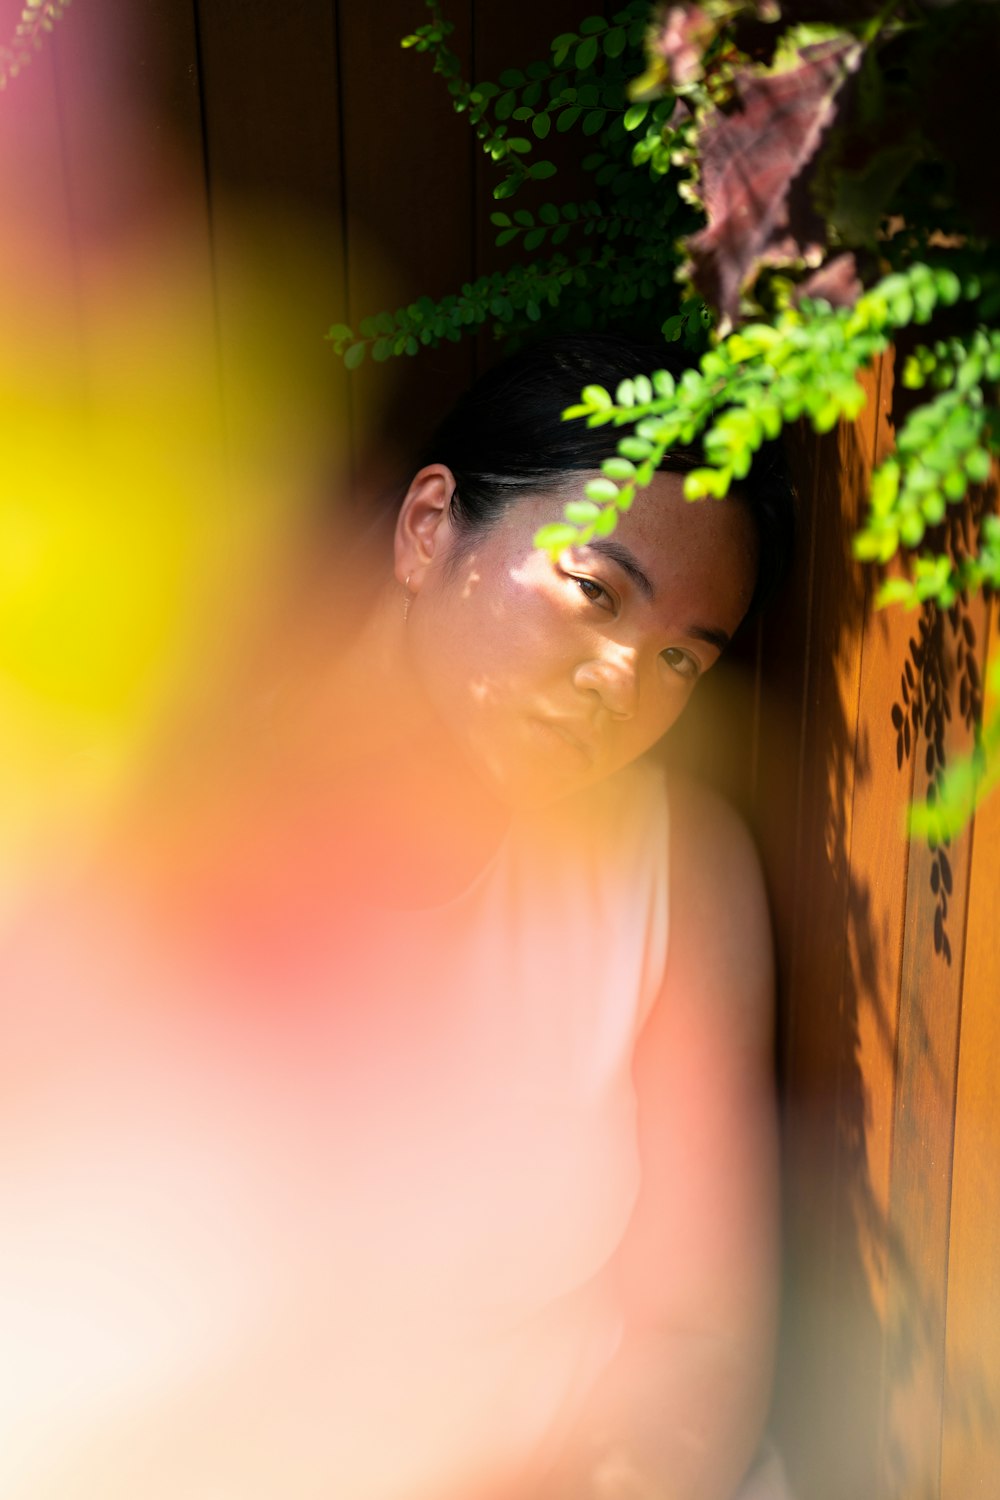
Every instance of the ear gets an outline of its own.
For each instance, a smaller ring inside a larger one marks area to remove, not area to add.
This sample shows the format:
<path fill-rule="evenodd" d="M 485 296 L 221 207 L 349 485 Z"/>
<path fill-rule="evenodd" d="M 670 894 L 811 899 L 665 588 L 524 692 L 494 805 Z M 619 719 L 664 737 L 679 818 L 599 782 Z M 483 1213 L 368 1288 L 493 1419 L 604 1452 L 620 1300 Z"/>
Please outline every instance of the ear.
<path fill-rule="evenodd" d="M 394 574 L 399 583 L 408 587 L 411 593 L 417 592 L 430 563 L 446 551 L 453 537 L 449 508 L 456 485 L 452 471 L 444 465 L 432 464 L 420 470 L 412 479 L 401 506 L 397 520 L 394 541 Z"/>

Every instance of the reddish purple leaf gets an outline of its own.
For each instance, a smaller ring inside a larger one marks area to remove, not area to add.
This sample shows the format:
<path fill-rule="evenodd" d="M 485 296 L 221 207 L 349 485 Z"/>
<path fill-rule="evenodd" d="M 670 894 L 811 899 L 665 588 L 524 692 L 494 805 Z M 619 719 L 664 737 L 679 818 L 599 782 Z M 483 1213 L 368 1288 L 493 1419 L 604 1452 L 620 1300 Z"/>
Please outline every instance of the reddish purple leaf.
<path fill-rule="evenodd" d="M 810 275 L 798 288 L 798 295 L 824 300 L 835 307 L 853 306 L 863 289 L 854 252 L 846 252 L 836 256 Z"/>
<path fill-rule="evenodd" d="M 701 76 L 703 55 L 716 34 L 720 21 L 712 20 L 698 4 L 683 4 L 671 6 L 662 11 L 649 35 L 647 49 L 652 57 L 660 58 L 666 65 L 667 78 L 672 85 L 684 85 L 695 81 Z"/>
<path fill-rule="evenodd" d="M 688 240 L 692 280 L 698 291 L 717 307 L 725 323 L 737 317 L 741 292 L 763 263 L 819 262 L 825 248 L 825 229 L 809 193 L 809 169 L 836 114 L 838 95 L 846 79 L 857 67 L 864 49 L 852 36 L 846 35 L 803 48 L 795 66 L 771 72 L 745 70 L 734 79 L 734 99 L 724 112 L 715 110 L 705 118 L 695 147 L 701 163 L 701 196 L 708 218 L 707 227 Z"/>

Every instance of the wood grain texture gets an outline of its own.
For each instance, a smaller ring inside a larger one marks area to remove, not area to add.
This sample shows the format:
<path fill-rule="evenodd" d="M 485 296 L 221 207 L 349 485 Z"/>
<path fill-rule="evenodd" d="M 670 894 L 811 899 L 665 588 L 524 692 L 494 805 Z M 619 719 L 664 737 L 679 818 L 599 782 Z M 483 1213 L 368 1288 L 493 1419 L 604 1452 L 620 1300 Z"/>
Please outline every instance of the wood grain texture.
<path fill-rule="evenodd" d="M 981 1063 L 968 1060 L 965 1082 L 956 1067 L 964 983 L 999 990 L 983 919 L 970 901 L 968 939 L 965 924 L 970 835 L 941 850 L 906 843 L 903 810 L 970 741 L 973 706 L 983 674 L 985 616 L 978 602 L 929 618 L 873 609 L 874 580 L 859 577 L 845 553 L 869 467 L 891 449 L 894 393 L 891 356 L 870 386 L 870 409 L 834 456 L 807 440 L 798 479 L 805 505 L 797 575 L 777 621 L 765 621 L 760 725 L 759 822 L 775 907 L 781 981 L 779 1043 L 784 1095 L 788 1256 L 785 1326 L 775 1422 L 787 1451 L 794 1486 L 811 1500 L 877 1493 L 890 1500 L 959 1500 L 966 1474 L 984 1472 L 973 1436 L 1000 1411 L 998 1375 L 973 1327 L 977 1274 L 982 1274 L 988 1319 L 993 1281 L 983 1262 L 996 1251 L 996 1204 L 973 1186 L 996 1160 Z M 980 845 L 979 901 L 997 900 L 997 867 L 989 835 Z M 995 1056 L 981 1002 L 966 1059 Z M 956 1128 L 963 1195 L 952 1218 L 952 1144 Z M 969 508 L 952 533 L 969 533 Z"/>
<path fill-rule="evenodd" d="M 1000 1111 L 996 1087 L 1000 1071 L 1000 797 L 994 795 L 983 804 L 975 818 L 969 879 L 949 1239 L 945 1355 L 944 1425 L 942 1439 L 941 1500 L 957 1500 L 994 1493 L 1000 1471 Z M 994 600 L 988 646 L 988 660 L 996 660 L 1000 647 L 1000 613 Z"/>
<path fill-rule="evenodd" d="M 969 830 L 940 847 L 913 840 L 907 881 L 888 1228 L 887 1365 L 880 1493 L 892 1500 L 937 1500 L 945 1379 L 945 1312 L 948 1293 L 952 1164 L 971 835 Z M 972 745 L 968 682 L 981 680 L 987 612 L 980 598 L 946 613 L 934 611 L 918 620 L 912 643 L 918 690 L 912 705 L 915 796 L 924 796 L 941 768 Z"/>
<path fill-rule="evenodd" d="M 824 1408 L 830 1432 L 826 1478 L 817 1482 L 817 1493 L 860 1493 L 870 1486 L 875 1467 L 885 1351 L 884 1335 L 888 1249 L 888 1208 L 894 1092 L 894 1068 L 908 851 L 903 818 L 913 779 L 908 762 L 898 754 L 898 737 L 891 706 L 906 691 L 905 667 L 912 621 L 899 610 L 884 612 L 874 606 L 876 578 L 866 572 L 855 739 L 850 751 L 854 764 L 844 962 L 840 998 L 832 1194 L 834 1219 L 829 1247 L 828 1324 L 823 1339 L 827 1360 Z M 858 428 L 876 464 L 887 454 L 893 439 L 889 416 L 893 387 L 892 353 L 875 369 L 869 405 Z"/>
<path fill-rule="evenodd" d="M 788 1252 L 785 1348 L 779 1392 L 779 1421 L 795 1483 L 803 1493 L 835 1499 L 864 1472 L 875 1440 L 867 1403 L 860 1398 L 875 1325 L 857 1241 L 854 1218 L 864 1156 L 864 1082 L 859 1055 L 856 959 L 871 946 L 868 911 L 856 901 L 856 816 L 864 821 L 867 795 L 858 772 L 857 747 L 866 734 L 868 706 L 860 699 L 867 583 L 848 551 L 879 438 L 879 370 L 868 379 L 869 405 L 861 422 L 813 445 L 799 484 L 812 569 L 799 585 L 803 592 L 803 693 L 790 722 L 798 740 L 798 786 L 794 831 L 786 822 L 784 868 L 774 891 L 789 907 L 778 919 L 779 944 L 783 944 L 781 1032 L 784 1086 Z M 766 724 L 762 734 L 761 789 L 766 794 L 769 756 Z"/>

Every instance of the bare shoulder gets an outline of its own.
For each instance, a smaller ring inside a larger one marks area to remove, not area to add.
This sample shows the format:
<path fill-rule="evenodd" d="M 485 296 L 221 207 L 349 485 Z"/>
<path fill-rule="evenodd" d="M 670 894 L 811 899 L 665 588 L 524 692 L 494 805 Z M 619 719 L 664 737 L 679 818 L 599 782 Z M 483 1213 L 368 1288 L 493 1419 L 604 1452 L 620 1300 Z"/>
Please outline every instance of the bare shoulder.
<path fill-rule="evenodd" d="M 734 1019 L 738 1012 L 753 1030 L 769 1030 L 773 997 L 773 972 L 770 921 L 759 855 L 745 822 L 723 798 L 707 787 L 687 779 L 672 778 L 669 783 L 670 827 L 670 940 L 666 984 L 674 996 L 690 996 L 702 1005 L 722 1005 Z"/>
<path fill-rule="evenodd" d="M 699 784 L 669 780 L 669 930 L 666 968 L 661 990 L 639 1042 L 634 1062 L 643 1184 L 634 1231 L 627 1245 L 628 1273 L 635 1276 L 637 1317 L 652 1318 L 661 1326 L 689 1325 L 692 1315 L 720 1335 L 723 1347 L 743 1346 L 754 1424 L 763 1417 L 756 1404 L 766 1387 L 774 1298 L 777 1156 L 772 1068 L 773 981 L 769 919 L 760 864 L 752 838 L 741 818 L 722 798 Z"/>
<path fill-rule="evenodd" d="M 764 901 L 764 891 L 761 867 L 755 844 L 744 820 L 726 800 L 711 788 L 689 778 L 671 777 L 668 782 L 672 874 L 683 878 L 685 886 L 704 886 L 710 894 Z"/>

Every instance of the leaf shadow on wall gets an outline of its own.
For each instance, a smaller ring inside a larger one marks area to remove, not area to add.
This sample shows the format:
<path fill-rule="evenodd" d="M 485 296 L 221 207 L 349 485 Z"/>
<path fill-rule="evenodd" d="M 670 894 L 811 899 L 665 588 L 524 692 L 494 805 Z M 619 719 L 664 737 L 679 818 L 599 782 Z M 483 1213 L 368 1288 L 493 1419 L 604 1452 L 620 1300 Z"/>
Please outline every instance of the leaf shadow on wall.
<path fill-rule="evenodd" d="M 969 724 L 980 705 L 977 623 L 963 608 L 918 623 L 900 611 L 874 611 L 874 580 L 859 569 L 849 550 L 870 471 L 872 437 L 859 426 L 825 437 L 798 434 L 791 454 L 802 506 L 797 560 L 788 589 L 762 627 L 754 813 L 774 910 L 779 986 L 778 1055 L 784 1134 L 786 1261 L 782 1336 L 774 1423 L 788 1458 L 793 1489 L 810 1500 L 833 1500 L 874 1491 L 880 1469 L 894 1498 L 916 1500 L 938 1472 L 934 1439 L 900 1444 L 889 1396 L 930 1385 L 940 1434 L 948 1203 L 943 1204 L 943 1246 L 930 1275 L 919 1216 L 920 1184 L 900 1188 L 899 1174 L 911 1170 L 894 1149 L 901 1005 L 916 1069 L 933 1089 L 954 1081 L 927 1026 L 935 993 L 902 983 L 906 945 L 915 945 L 943 971 L 961 951 L 954 861 L 946 847 L 933 851 L 909 893 L 906 880 L 918 877 L 901 827 L 914 768 L 935 779 L 945 762 L 951 720 Z M 980 1370 L 960 1373 L 955 1420 L 987 1421 L 988 1397 Z M 950 1137 L 935 1144 L 950 1153 Z"/>

